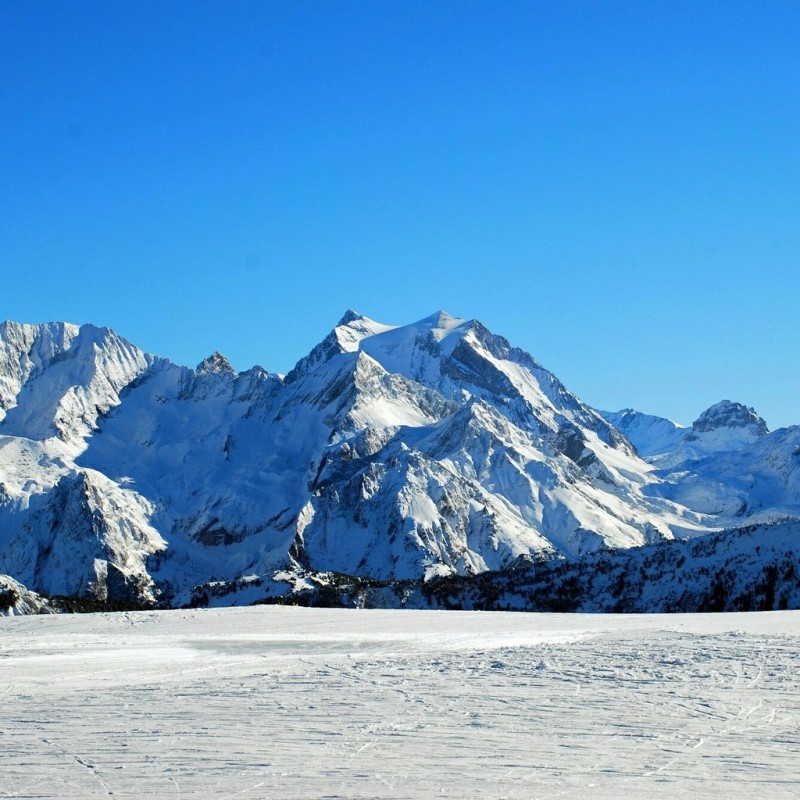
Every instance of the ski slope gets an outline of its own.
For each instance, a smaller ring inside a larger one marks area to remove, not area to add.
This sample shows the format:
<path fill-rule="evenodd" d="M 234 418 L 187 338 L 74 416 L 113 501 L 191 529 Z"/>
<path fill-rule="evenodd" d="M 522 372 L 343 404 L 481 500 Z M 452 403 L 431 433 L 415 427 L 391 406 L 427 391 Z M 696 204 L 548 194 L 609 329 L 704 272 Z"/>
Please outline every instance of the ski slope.
<path fill-rule="evenodd" d="M 462 797 L 521 798 L 796 798 L 800 779 L 800 613 L 635 616 L 343 610 L 257 607 L 73 616 L 33 616 L 0 619 L 0 797 L 43 798 L 395 798 Z"/>

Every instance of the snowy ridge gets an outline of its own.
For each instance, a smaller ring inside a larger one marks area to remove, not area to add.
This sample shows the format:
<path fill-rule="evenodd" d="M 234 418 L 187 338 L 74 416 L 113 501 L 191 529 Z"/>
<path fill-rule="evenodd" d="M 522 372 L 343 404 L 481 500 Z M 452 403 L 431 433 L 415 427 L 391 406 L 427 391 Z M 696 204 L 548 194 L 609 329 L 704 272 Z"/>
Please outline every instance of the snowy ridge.
<path fill-rule="evenodd" d="M 638 454 L 644 458 L 673 451 L 681 442 L 686 434 L 686 428 L 668 419 L 639 412 L 633 409 L 624 409 L 617 412 L 598 412 L 621 432 L 634 446 Z"/>
<path fill-rule="evenodd" d="M 585 405 L 530 356 L 478 323 L 439 312 L 411 325 L 389 326 L 350 312 L 285 378 L 257 367 L 238 374 L 222 354 L 213 353 L 193 370 L 147 354 L 107 329 L 58 323 L 38 326 L 5 323 L 0 330 L 0 568 L 38 593 L 177 606 L 199 597 L 195 587 L 224 586 L 230 602 L 251 602 L 287 585 L 273 576 L 338 572 L 384 582 L 508 569 L 519 561 L 577 557 L 606 549 L 626 548 L 727 528 L 750 514 L 765 522 L 798 511 L 795 429 L 768 434 L 753 411 L 732 403 L 716 405 L 689 431 L 629 411 L 604 416 Z M 681 438 L 670 452 L 663 449 L 680 430 Z M 764 465 L 756 472 L 749 468 L 754 458 Z"/>

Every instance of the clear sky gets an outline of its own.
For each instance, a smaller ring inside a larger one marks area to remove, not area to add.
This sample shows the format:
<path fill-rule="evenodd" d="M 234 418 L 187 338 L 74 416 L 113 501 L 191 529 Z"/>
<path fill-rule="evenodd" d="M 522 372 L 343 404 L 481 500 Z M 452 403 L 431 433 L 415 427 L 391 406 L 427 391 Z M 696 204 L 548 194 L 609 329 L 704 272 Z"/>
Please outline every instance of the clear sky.
<path fill-rule="evenodd" d="M 441 309 L 478 320 L 531 353 L 584 400 L 602 409 L 629 406 L 689 423 L 707 406 L 725 397 L 755 406 L 773 428 L 800 422 L 800 3 L 789 0 L 488 2 L 270 1 L 33 0 L 0 4 L 0 317 L 32 322 L 60 319 L 110 326 L 142 348 L 192 366 L 217 348 L 240 370 L 255 364 L 284 373 L 330 329 L 348 307 L 393 325 L 410 322 Z"/>

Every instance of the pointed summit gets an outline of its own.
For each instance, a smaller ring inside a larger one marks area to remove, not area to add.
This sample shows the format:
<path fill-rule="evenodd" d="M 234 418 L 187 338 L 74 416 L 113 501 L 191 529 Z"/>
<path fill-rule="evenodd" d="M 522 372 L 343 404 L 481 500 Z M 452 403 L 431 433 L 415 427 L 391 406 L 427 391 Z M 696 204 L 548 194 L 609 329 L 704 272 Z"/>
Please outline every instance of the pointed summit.
<path fill-rule="evenodd" d="M 428 326 L 434 329 L 450 329 L 464 323 L 465 319 L 456 317 L 443 310 L 439 310 L 419 321 L 418 325 L 423 325 Z"/>
<path fill-rule="evenodd" d="M 349 324 L 356 321 L 363 320 L 364 316 L 352 309 L 348 309 L 341 318 L 337 324 L 336 327 Z"/>
<path fill-rule="evenodd" d="M 228 373 L 235 374 L 234 370 L 226 357 L 217 351 L 199 363 L 196 369 L 197 373 L 203 375 Z"/>

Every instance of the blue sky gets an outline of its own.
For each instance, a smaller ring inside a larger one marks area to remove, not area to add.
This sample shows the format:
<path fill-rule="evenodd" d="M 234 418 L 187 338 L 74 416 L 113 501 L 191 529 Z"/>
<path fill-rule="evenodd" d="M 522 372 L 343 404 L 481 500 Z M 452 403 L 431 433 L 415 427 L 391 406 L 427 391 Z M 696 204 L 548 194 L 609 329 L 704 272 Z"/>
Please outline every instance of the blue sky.
<path fill-rule="evenodd" d="M 408 323 L 442 308 L 458 316 L 476 317 L 534 355 L 584 400 L 603 409 L 631 406 L 687 423 L 722 397 L 753 404 L 773 427 L 800 422 L 798 352 L 800 218 L 800 4 L 793 2 L 336 2 L 103 2 L 57 1 L 0 4 L 0 256 L 3 272 L 0 317 L 33 322 L 61 319 L 107 325 L 151 352 L 193 365 L 217 348 L 240 370 L 256 364 L 285 373 L 350 307 L 386 323 Z"/>

